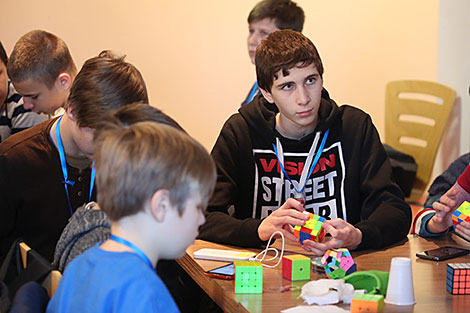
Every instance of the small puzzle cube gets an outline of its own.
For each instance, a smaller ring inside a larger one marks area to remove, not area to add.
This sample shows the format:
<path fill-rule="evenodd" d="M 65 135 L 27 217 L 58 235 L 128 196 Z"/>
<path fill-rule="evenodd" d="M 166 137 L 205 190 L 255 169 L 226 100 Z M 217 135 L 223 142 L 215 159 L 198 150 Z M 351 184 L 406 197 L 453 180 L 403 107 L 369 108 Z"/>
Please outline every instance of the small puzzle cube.
<path fill-rule="evenodd" d="M 382 312 L 384 304 L 384 299 L 383 295 L 367 294 L 358 294 L 354 296 L 351 302 L 351 313 L 372 312 Z"/>
<path fill-rule="evenodd" d="M 446 288 L 449 293 L 458 295 L 465 294 L 470 294 L 470 263 L 447 263 L 446 284 Z"/>
<path fill-rule="evenodd" d="M 263 283 L 263 269 L 261 263 L 257 261 L 235 261 L 234 264 L 235 279 L 234 280 L 235 289 L 235 293 L 262 293 Z"/>
<path fill-rule="evenodd" d="M 460 224 L 463 221 L 470 222 L 470 203 L 466 201 L 465 200 L 453 214 L 452 216 L 453 226 L 455 230 L 456 225 Z"/>
<path fill-rule="evenodd" d="M 328 250 L 322 258 L 321 262 L 324 267 L 326 275 L 331 279 L 339 279 L 344 277 L 356 271 L 356 265 L 348 249 L 344 248 Z"/>
<path fill-rule="evenodd" d="M 325 218 L 311 213 L 305 212 L 309 214 L 310 219 L 306 221 L 305 225 L 301 226 L 297 224 L 294 228 L 294 234 L 299 240 L 302 245 L 305 239 L 309 239 L 318 242 L 322 242 L 327 232 L 322 228 L 323 223 L 325 222 Z"/>
<path fill-rule="evenodd" d="M 282 260 L 282 273 L 283 277 L 292 281 L 306 280 L 310 280 L 311 266 L 311 261 L 308 257 L 301 255 L 291 255 L 287 256 L 284 256 Z"/>

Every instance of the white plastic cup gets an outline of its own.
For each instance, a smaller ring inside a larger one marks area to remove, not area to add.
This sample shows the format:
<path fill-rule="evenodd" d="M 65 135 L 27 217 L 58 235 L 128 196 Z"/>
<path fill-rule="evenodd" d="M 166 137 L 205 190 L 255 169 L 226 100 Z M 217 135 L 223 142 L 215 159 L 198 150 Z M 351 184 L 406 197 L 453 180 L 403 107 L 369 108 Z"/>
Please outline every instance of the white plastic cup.
<path fill-rule="evenodd" d="M 389 304 L 398 305 L 415 305 L 412 269 L 411 265 L 411 261 L 409 258 L 401 257 L 394 257 L 391 262 L 389 278 L 385 303 Z"/>

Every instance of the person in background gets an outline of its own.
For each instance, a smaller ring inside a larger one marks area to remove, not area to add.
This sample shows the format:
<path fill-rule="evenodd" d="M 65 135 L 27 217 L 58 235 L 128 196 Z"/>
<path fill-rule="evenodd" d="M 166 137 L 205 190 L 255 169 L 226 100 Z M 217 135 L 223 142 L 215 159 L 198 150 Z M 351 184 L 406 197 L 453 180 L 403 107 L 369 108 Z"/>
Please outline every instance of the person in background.
<path fill-rule="evenodd" d="M 249 34 L 247 40 L 248 53 L 252 64 L 255 65 L 255 55 L 256 49 L 262 41 L 272 32 L 283 29 L 289 29 L 301 32 L 303 28 L 305 18 L 303 10 L 294 2 L 290 0 L 263 0 L 256 4 L 254 8 L 249 12 L 248 21 Z M 244 101 L 242 102 L 242 106 L 252 101 L 255 95 L 259 93 L 258 83 L 255 82 Z"/>
<path fill-rule="evenodd" d="M 465 201 L 470 202 L 470 165 L 467 161 L 467 166 L 463 172 L 458 178 L 454 185 L 442 195 L 436 201 L 432 203 L 432 208 L 428 208 L 418 213 L 415 218 L 413 230 L 423 237 L 437 237 L 448 231 L 453 224 L 452 219 L 452 215 L 461 204 Z M 456 225 L 455 232 L 465 239 L 470 241 L 470 223 L 463 221 L 460 224 Z"/>
<path fill-rule="evenodd" d="M 0 202 L 2 206 L 0 213 L 0 260 L 4 257 L 11 243 L 21 236 L 27 244 L 48 260 L 52 261 L 55 246 L 64 227 L 77 208 L 90 201 L 96 200 L 96 188 L 94 188 L 94 171 L 92 166 L 93 142 L 94 133 L 106 113 L 135 102 L 148 102 L 147 90 L 141 74 L 135 67 L 109 51 L 103 51 L 100 55 L 87 60 L 78 74 L 71 88 L 64 115 L 51 119 L 12 136 L 0 144 Z"/>
<path fill-rule="evenodd" d="M 7 72 L 8 57 L 1 41 L 0 42 L 0 143 L 11 135 L 12 135 L 42 122 L 46 120 L 49 116 L 42 114 L 37 114 L 23 107 L 23 98 L 17 93 L 8 77 Z"/>
<path fill-rule="evenodd" d="M 18 93 L 23 96 L 24 108 L 37 113 L 44 113 L 54 117 L 63 114 L 65 105 L 74 79 L 77 73 L 77 70 L 68 48 L 65 42 L 54 34 L 41 30 L 33 30 L 22 36 L 16 43 L 11 54 L 9 63 L 7 68 L 9 76 Z"/>

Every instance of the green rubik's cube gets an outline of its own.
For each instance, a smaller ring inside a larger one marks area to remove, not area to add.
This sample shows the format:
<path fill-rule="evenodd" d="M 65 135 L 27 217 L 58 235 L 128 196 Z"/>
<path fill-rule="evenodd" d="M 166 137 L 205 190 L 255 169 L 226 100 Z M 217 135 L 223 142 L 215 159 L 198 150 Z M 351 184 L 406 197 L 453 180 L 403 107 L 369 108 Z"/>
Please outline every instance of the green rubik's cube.
<path fill-rule="evenodd" d="M 235 287 L 235 293 L 262 293 L 263 287 L 263 269 L 261 263 L 257 261 L 234 261 L 235 277 L 234 281 Z"/>
<path fill-rule="evenodd" d="M 366 294 L 356 294 L 353 298 L 351 304 L 351 313 L 355 313 L 370 312 L 368 313 L 377 312 L 382 312 L 384 305 L 384 295 Z"/>
<path fill-rule="evenodd" d="M 455 230 L 456 225 L 460 224 L 463 220 L 464 221 L 470 222 L 470 203 L 466 201 L 464 201 L 457 209 L 452 215 L 453 227 Z"/>
<path fill-rule="evenodd" d="M 308 257 L 301 255 L 289 255 L 283 257 L 282 262 L 282 273 L 283 277 L 292 281 L 306 280 L 310 280 L 311 265 L 311 261 Z"/>

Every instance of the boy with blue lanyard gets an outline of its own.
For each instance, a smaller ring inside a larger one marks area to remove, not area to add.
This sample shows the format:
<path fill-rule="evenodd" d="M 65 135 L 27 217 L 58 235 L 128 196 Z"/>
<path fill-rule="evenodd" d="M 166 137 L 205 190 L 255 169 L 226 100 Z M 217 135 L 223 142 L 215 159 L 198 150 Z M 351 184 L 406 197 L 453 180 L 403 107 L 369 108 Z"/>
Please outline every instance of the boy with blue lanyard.
<path fill-rule="evenodd" d="M 255 53 L 258 46 L 270 33 L 282 29 L 292 29 L 300 32 L 302 31 L 305 18 L 303 10 L 294 2 L 290 0 L 263 0 L 256 4 L 250 12 L 248 18 L 247 18 L 249 30 L 249 34 L 247 38 L 247 46 L 250 59 L 253 65 L 255 64 Z M 255 82 L 244 101 L 242 102 L 242 106 L 252 101 L 255 96 L 259 93 L 258 83 Z"/>
<path fill-rule="evenodd" d="M 214 194 L 209 203 L 205 224 L 201 228 L 199 238 L 233 245 L 261 247 L 275 231 L 281 231 L 288 240 L 297 241 L 293 233 L 293 225 L 303 225 L 308 217 L 300 211 L 306 210 L 327 219 L 323 226 L 331 236 L 321 244 L 310 240 L 303 240 L 303 249 L 316 255 L 323 255 L 327 249 L 336 248 L 360 249 L 381 248 L 406 238 L 411 224 L 411 211 L 399 187 L 393 182 L 390 163 L 369 115 L 358 109 L 348 105 L 337 106 L 323 87 L 323 66 L 319 55 L 313 43 L 301 33 L 290 30 L 282 30 L 270 34 L 256 50 L 256 71 L 261 94 L 226 121 L 212 151 L 218 170 L 218 178 Z"/>
<path fill-rule="evenodd" d="M 110 123 L 97 137 L 94 157 L 97 174 L 98 202 L 111 221 L 111 234 L 109 239 L 91 248 L 73 260 L 66 269 L 57 291 L 48 306 L 47 312 L 179 312 L 167 289 L 154 270 L 159 259 L 172 259 L 184 256 L 185 250 L 196 238 L 199 226 L 204 222 L 203 212 L 214 187 L 216 176 L 214 163 L 205 149 L 187 134 L 173 127 L 152 122 L 141 122 L 125 127 Z"/>
<path fill-rule="evenodd" d="M 145 84 L 139 71 L 121 57 L 116 57 L 104 50 L 99 56 L 87 60 L 78 74 L 71 88 L 64 115 L 44 122 L 8 138 L 0 144 L 0 201 L 2 208 L 0 212 L 0 260 L 4 257 L 9 247 L 14 240 L 20 237 L 29 245 L 48 260 L 52 261 L 54 249 L 58 239 L 69 218 L 77 208 L 87 202 L 96 200 L 91 156 L 93 152 L 93 133 L 103 118 L 104 113 L 135 102 L 147 102 L 147 93 Z"/>

